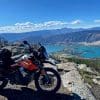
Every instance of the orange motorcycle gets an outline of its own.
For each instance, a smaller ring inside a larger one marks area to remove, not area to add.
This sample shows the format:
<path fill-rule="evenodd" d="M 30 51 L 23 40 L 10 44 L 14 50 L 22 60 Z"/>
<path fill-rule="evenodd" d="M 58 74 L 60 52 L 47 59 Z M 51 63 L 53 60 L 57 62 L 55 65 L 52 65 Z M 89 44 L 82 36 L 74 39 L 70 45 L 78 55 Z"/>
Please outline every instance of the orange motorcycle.
<path fill-rule="evenodd" d="M 58 91 L 61 85 L 61 78 L 59 74 L 55 69 L 47 67 L 44 67 L 44 63 L 48 63 L 52 64 L 51 62 L 47 61 L 45 61 L 43 57 L 43 60 L 38 53 L 39 52 L 34 51 L 34 50 L 30 44 L 26 41 L 22 42 L 26 45 L 28 45 L 31 56 L 29 56 L 24 59 L 22 59 L 16 62 L 15 67 L 16 65 L 16 69 L 15 69 L 8 74 L 6 75 L 0 75 L 0 89 L 4 89 L 2 88 L 6 87 L 7 83 L 10 82 L 12 84 L 16 84 L 23 85 L 27 86 L 31 81 L 32 83 L 34 79 L 34 81 L 35 85 L 38 91 L 45 92 L 53 92 L 53 93 Z"/>

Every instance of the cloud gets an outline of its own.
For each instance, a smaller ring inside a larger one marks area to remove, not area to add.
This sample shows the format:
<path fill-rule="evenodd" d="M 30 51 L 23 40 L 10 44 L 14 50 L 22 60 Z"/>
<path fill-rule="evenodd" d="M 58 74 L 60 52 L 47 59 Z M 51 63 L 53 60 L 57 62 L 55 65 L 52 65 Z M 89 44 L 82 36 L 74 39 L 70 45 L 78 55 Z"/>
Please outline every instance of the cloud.
<path fill-rule="evenodd" d="M 15 26 L 20 26 L 29 25 L 33 25 L 33 23 L 29 22 L 25 22 L 27 23 L 16 23 Z"/>
<path fill-rule="evenodd" d="M 40 23 L 24 22 L 26 23 L 17 23 L 11 26 L 6 26 L 0 27 L 0 33 L 20 33 L 33 31 L 44 30 L 57 29 L 66 27 L 72 25 L 77 25 L 81 23 L 81 20 L 75 20 L 71 22 L 57 21 L 51 21 Z"/>
<path fill-rule="evenodd" d="M 94 20 L 95 23 L 100 23 L 100 19 L 95 19 L 97 20 Z"/>
<path fill-rule="evenodd" d="M 69 24 L 74 25 L 81 24 L 82 21 L 80 20 L 75 20 L 73 21 Z"/>
<path fill-rule="evenodd" d="M 9 26 L 0 27 L 0 33 L 19 33 L 33 31 L 44 30 L 51 29 L 55 29 L 60 28 L 67 27 L 68 22 L 67 24 L 67 22 L 57 21 L 47 21 L 49 22 L 40 23 L 36 23 L 38 24 L 30 22 L 20 23 L 16 23 L 15 25 Z"/>

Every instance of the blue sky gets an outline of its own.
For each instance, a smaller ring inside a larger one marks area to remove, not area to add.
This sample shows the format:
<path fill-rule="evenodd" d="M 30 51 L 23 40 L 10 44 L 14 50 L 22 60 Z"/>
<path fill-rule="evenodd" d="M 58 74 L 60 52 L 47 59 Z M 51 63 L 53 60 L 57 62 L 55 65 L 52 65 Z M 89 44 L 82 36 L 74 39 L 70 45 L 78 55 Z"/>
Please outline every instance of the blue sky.
<path fill-rule="evenodd" d="M 22 30 L 20 27 L 24 29 L 26 26 L 27 30 L 24 31 L 28 31 L 42 29 L 58 28 L 67 27 L 77 28 L 82 27 L 93 27 L 100 26 L 100 0 L 0 0 L 0 32 L 8 32 L 12 30 L 17 29 L 20 33 Z M 31 27 L 30 29 L 28 28 Z"/>

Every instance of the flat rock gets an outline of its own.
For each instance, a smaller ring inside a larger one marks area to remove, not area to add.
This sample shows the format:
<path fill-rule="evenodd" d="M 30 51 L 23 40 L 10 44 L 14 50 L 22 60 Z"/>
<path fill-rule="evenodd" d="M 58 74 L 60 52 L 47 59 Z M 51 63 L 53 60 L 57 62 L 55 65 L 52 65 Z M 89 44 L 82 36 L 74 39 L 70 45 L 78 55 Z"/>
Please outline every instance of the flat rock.
<path fill-rule="evenodd" d="M 77 69 L 75 65 L 74 67 L 75 64 L 71 63 L 72 64 L 68 63 L 69 64 L 66 63 L 62 63 L 64 64 L 60 64 L 60 68 L 64 68 L 65 70 L 65 66 L 67 70 L 71 70 L 69 72 L 65 72 L 61 77 L 62 77 L 62 80 L 63 86 L 73 93 L 79 94 L 78 95 L 82 98 L 80 99 L 91 100 L 95 100 L 94 96 L 93 95 L 82 79 L 82 78 Z"/>

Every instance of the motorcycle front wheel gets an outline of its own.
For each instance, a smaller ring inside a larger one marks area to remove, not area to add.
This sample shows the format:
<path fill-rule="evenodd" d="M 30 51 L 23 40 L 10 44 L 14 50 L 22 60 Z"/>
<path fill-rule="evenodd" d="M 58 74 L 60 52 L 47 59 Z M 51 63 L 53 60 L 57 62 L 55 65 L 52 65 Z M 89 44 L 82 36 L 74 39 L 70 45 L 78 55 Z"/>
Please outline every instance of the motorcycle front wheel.
<path fill-rule="evenodd" d="M 61 78 L 58 72 L 55 70 L 51 68 L 44 68 L 44 69 L 46 72 L 47 76 L 49 79 L 49 81 L 47 81 L 47 79 L 42 75 L 40 74 L 42 73 L 38 73 L 35 79 L 35 85 L 38 91 L 43 92 L 47 92 L 54 93 L 58 91 L 61 85 Z"/>
<path fill-rule="evenodd" d="M 2 90 L 5 86 L 6 88 L 6 86 L 8 82 L 5 78 L 0 78 L 0 90 Z"/>

